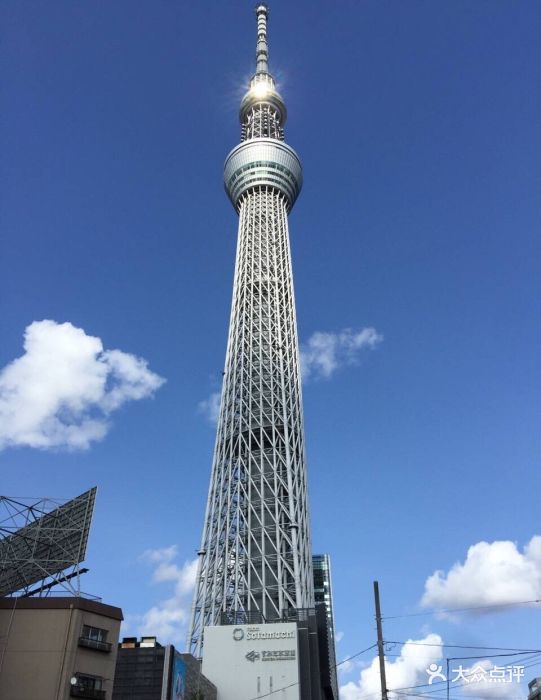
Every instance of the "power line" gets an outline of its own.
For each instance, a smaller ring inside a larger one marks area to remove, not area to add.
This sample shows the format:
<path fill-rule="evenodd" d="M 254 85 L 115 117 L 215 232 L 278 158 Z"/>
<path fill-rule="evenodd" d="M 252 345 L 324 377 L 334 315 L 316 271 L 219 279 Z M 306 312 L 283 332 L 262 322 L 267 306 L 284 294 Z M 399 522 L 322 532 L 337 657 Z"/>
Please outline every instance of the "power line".
<path fill-rule="evenodd" d="M 527 654 L 533 654 L 534 657 L 541 653 L 541 651 L 535 653 L 529 651 L 509 653 L 495 654 L 486 654 L 466 656 L 456 657 L 445 657 L 451 660 L 468 660 L 483 659 L 488 657 L 493 658 L 501 657 L 520 656 Z M 401 657 L 401 654 L 385 654 L 386 657 L 399 658 Z"/>
<path fill-rule="evenodd" d="M 449 681 L 447 680 L 433 681 L 432 683 L 428 683 L 410 686 L 389 689 L 390 692 L 396 692 L 404 690 L 410 690 L 425 687 L 429 687 L 434 689 L 425 692 L 426 695 L 444 691 Z M 541 653 L 533 655 L 523 661 L 531 661 L 536 657 L 539 659 L 532 664 L 524 664 L 523 668 L 529 668 L 538 664 L 541 663 L 540 657 Z M 450 681 L 455 689 L 466 685 L 470 685 L 471 681 L 465 680 L 464 682 Z M 463 671 L 471 671 L 464 674 L 464 679 L 475 676 L 474 669 L 463 669 Z M 465 658 L 487 658 L 485 657 L 460 657 L 457 659 L 448 659 L 451 660 L 461 660 Z M 433 687 L 437 685 L 444 687 L 435 688 Z"/>
<path fill-rule="evenodd" d="M 513 607 L 525 605 L 537 604 L 541 603 L 541 599 L 535 599 L 537 600 L 520 601 L 505 603 L 476 606 L 462 608 L 440 609 L 435 609 L 430 611 L 398 615 L 388 616 L 383 616 L 381 620 L 390 620 L 410 617 L 427 616 L 449 613 L 465 612 L 479 610 L 497 609 L 507 607 Z"/>
<path fill-rule="evenodd" d="M 456 645 L 443 643 L 439 644 L 420 642 L 410 640 L 406 641 L 384 640 L 386 644 L 413 645 L 418 646 L 437 647 L 448 648 L 471 649 L 485 650 L 504 651 L 523 653 L 529 653 L 533 654 L 537 653 L 541 653 L 541 649 L 527 649 L 503 647 L 476 646 L 470 645 Z M 511 653 L 503 655 L 512 655 Z"/>
<path fill-rule="evenodd" d="M 335 665 L 336 668 L 341 665 L 362 654 L 378 646 L 377 645 L 376 643 L 369 647 L 346 658 L 336 664 Z"/>
<path fill-rule="evenodd" d="M 425 698 L 425 694 L 413 693 L 403 693 L 399 694 L 403 697 Z M 479 700 L 494 700 L 494 695 L 481 695 L 476 693 L 475 697 Z M 464 700 L 464 698 L 459 696 L 449 696 L 449 700 Z M 524 700 L 524 697 L 520 697 L 510 698 L 506 697 L 506 700 Z"/>
<path fill-rule="evenodd" d="M 449 686 L 449 679 L 442 681 L 436 681 L 431 685 L 439 684 L 443 687 L 425 691 L 421 691 L 417 693 L 403 693 L 402 690 L 412 690 L 417 688 L 424 687 L 429 684 L 423 684 L 419 686 L 415 686 L 393 689 L 389 692 L 395 692 L 400 696 L 410 696 L 424 698 L 428 700 L 432 700 L 436 693 L 445 692 Z M 473 685 L 471 681 L 466 680 L 466 677 L 471 677 L 475 675 L 472 668 L 462 682 L 451 681 L 452 687 L 458 689 L 467 686 Z M 532 663 L 522 666 L 523 670 L 541 664 L 539 658 L 540 654 L 536 654 L 526 660 L 531 661 L 538 656 L 538 660 Z M 483 681 L 476 681 L 474 687 L 477 686 L 475 695 L 482 700 L 486 697 L 487 700 L 491 700 L 493 696 L 484 696 L 477 693 L 479 684 Z M 523 698 L 506 698 L 506 700 L 523 700 Z M 451 695 L 448 700 L 454 700 Z M 458 698 L 455 700 L 464 700 Z"/>
<path fill-rule="evenodd" d="M 510 653 L 500 654 L 491 654 L 491 658 L 500 657 L 519 656 L 527 654 L 533 655 L 528 660 L 533 660 L 536 656 L 541 655 L 541 649 L 528 649 L 466 645 L 438 644 L 410 641 L 385 640 L 385 644 L 409 645 L 455 649 L 470 649 L 490 651 L 505 651 Z M 388 689 L 391 693 L 397 692 L 401 695 L 421 698 L 436 692 L 444 691 L 444 687 L 421 693 L 404 693 L 400 691 L 425 687 L 430 684 L 421 684 L 402 688 Z M 368 647 L 350 656 L 335 664 L 336 668 L 376 647 L 376 642 Z M 296 682 L 261 695 L 248 699 L 253 700 L 270 696 L 294 686 L 299 685 L 300 681 Z M 469 660 L 486 658 L 487 654 L 478 656 L 450 657 L 454 660 Z M 361 698 L 367 698 L 380 694 L 376 692 L 361 695 Z M 523 667 L 528 668 L 540 664 L 541 660 L 531 664 Z M 441 683 L 446 685 L 448 681 L 436 681 L 429 685 Z M 468 684 L 468 682 L 453 686 L 458 688 Z M 541 600 L 535 601 L 526 601 L 522 604 L 535 602 L 540 604 Z M 506 698 L 506 700 L 523 700 L 523 698 Z M 450 697 L 449 700 L 463 700 L 463 698 L 456 698 Z M 399 654 L 395 655 L 386 653 L 385 656 L 402 656 Z M 479 700 L 485 700 L 482 695 L 478 695 Z M 394 618 L 382 617 L 382 620 Z M 486 607 L 501 607 L 499 606 L 482 606 Z M 492 696 L 486 700 L 493 700 Z M 452 612 L 450 611 L 438 611 L 442 612 Z"/>
<path fill-rule="evenodd" d="M 270 696 L 276 693 L 281 692 L 289 688 L 299 685 L 299 681 L 298 681 L 288 685 L 275 690 L 273 690 L 265 694 L 256 696 L 252 698 L 249 699 L 252 700 L 259 700 L 259 698 L 262 698 Z"/>
<path fill-rule="evenodd" d="M 423 698 L 426 700 L 433 700 L 434 694 L 446 691 L 448 680 L 444 681 L 434 681 L 431 686 L 441 683 L 442 687 L 417 693 L 407 692 L 401 692 L 404 690 L 413 690 L 419 688 L 428 686 L 430 684 L 422 684 L 418 686 L 413 686 L 401 688 L 388 689 L 389 693 L 394 693 L 401 697 Z M 379 690 L 360 695 L 357 700 L 366 700 L 369 698 L 376 698 L 380 696 Z M 541 650 L 529 650 L 522 653 L 531 653 L 531 657 L 524 661 L 532 661 L 533 659 L 541 657 Z M 451 681 L 453 688 L 461 688 L 472 683 L 466 682 L 462 682 L 458 683 Z M 476 692 L 476 697 L 479 700 L 494 700 L 493 696 L 484 696 Z M 541 660 L 538 660 L 533 663 L 524 665 L 524 669 L 533 667 L 540 664 Z M 464 700 L 464 697 L 456 696 L 449 696 L 449 700 Z M 506 698 L 506 700 L 524 700 L 524 697 L 516 698 Z M 486 658 L 487 654 L 481 657 L 459 657 L 462 658 Z M 425 646 L 446 646 L 444 645 L 435 645 L 425 644 Z M 478 647 L 482 649 L 490 649 L 490 647 Z M 504 654 L 501 656 L 510 656 L 513 654 Z M 478 648 L 476 647 L 465 647 L 468 648 Z M 403 642 L 393 642 L 403 644 Z M 258 700 L 254 698 L 250 700 Z M 472 675 L 471 673 L 465 675 Z"/>
<path fill-rule="evenodd" d="M 259 695 L 255 697 L 248 699 L 251 700 L 259 700 L 259 698 L 267 697 L 273 694 L 280 692 L 294 686 L 299 685 L 300 681 L 298 681 L 288 685 L 269 692 L 263 695 Z M 335 665 L 336 668 L 341 665 L 352 659 L 357 657 L 362 654 L 372 649 L 377 646 L 377 644 L 373 644 L 367 648 L 360 651 L 344 659 L 336 664 Z"/>

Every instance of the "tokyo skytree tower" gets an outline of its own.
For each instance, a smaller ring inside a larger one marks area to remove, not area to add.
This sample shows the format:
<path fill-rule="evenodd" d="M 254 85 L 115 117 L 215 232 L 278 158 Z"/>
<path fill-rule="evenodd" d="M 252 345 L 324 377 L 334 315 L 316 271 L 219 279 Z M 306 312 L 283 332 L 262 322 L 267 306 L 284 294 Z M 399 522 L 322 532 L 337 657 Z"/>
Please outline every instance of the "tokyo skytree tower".
<path fill-rule="evenodd" d="M 227 193 L 239 216 L 237 254 L 230 325 L 216 441 L 187 646 L 196 657 L 202 656 L 203 628 L 208 625 L 272 622 L 292 618 L 298 608 L 314 608 L 314 601 L 298 345 L 287 217 L 302 187 L 302 167 L 296 152 L 284 142 L 285 105 L 268 70 L 267 6 L 256 7 L 257 23 L 256 69 L 240 107 L 241 143 L 226 157 L 224 177 Z"/>

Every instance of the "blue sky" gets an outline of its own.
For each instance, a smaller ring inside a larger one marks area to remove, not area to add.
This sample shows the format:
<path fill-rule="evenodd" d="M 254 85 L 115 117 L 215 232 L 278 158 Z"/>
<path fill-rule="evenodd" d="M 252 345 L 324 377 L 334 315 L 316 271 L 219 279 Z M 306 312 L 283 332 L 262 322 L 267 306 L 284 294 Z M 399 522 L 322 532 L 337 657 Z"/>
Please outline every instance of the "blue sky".
<path fill-rule="evenodd" d="M 316 370 L 303 386 L 314 549 L 332 555 L 340 659 L 374 643 L 372 580 L 380 581 L 384 615 L 418 614 L 427 578 L 441 569 L 446 583 L 428 607 L 463 607 L 461 600 L 493 601 L 495 580 L 509 582 L 508 592 L 541 597 L 541 558 L 535 541 L 526 555 L 523 548 L 540 532 L 536 494 L 540 487 L 539 372 L 540 91 L 539 2 L 501 0 L 274 1 L 270 10 L 270 64 L 290 111 L 285 137 L 303 159 L 305 184 L 290 221 L 300 339 L 305 344 L 318 331 L 334 342 L 345 329 L 373 328 L 384 340 L 355 353 L 335 355 L 336 367 L 327 378 Z M 90 354 L 80 371 L 96 371 L 88 335 L 123 355 L 98 355 L 103 388 L 87 388 L 80 415 L 107 422 L 108 431 L 81 450 L 54 444 L 32 447 L 0 428 L 2 493 L 70 498 L 96 484 L 99 489 L 84 589 L 122 607 L 134 634 L 152 619 L 183 637 L 182 611 L 189 600 L 189 564 L 199 543 L 214 437 L 213 427 L 198 406 L 220 387 L 231 295 L 237 218 L 222 189 L 222 163 L 239 138 L 237 107 L 254 64 L 255 26 L 252 2 L 21 2 L 0 8 L 4 32 L 1 124 L 0 369 L 22 356 L 24 329 L 47 318 L 83 330 L 64 338 L 71 349 L 85 343 Z M 399 641 L 439 634 L 445 643 L 538 649 L 539 610 L 531 608 L 449 619 L 429 615 L 384 621 L 385 638 Z M 513 541 L 519 549 L 478 551 L 478 571 L 471 561 L 454 589 L 445 576 L 456 562 L 464 564 L 469 547 L 481 542 Z M 59 383 L 47 368 L 62 356 L 63 340 L 57 336 L 37 369 L 44 392 L 59 392 Z M 346 700 L 369 691 L 357 665 L 344 674 Z M 50 409 L 68 423 L 77 413 L 73 405 Z M 5 369 L 0 377 L 0 400 L 5 402 L 9 387 Z M 34 326 L 40 355 L 45 325 Z M 525 697 L 525 682 L 517 689 L 505 697 Z M 132 355 L 147 360 L 148 368 L 133 364 Z M 108 391 L 119 387 L 114 409 Z M 17 365 L 20 381 L 33 377 Z M 126 380 L 127 365 L 139 375 Z"/>

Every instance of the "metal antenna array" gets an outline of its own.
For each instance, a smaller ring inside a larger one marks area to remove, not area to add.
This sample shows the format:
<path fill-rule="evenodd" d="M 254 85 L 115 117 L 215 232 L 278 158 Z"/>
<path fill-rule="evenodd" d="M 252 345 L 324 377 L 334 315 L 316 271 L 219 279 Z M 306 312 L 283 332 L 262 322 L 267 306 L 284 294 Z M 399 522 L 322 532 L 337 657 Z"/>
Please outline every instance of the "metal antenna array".
<path fill-rule="evenodd" d="M 80 574 L 88 571 L 79 566 L 84 559 L 95 499 L 96 487 L 77 497 L 66 502 L 48 498 L 37 499 L 0 497 L 0 596 L 15 595 L 23 596 L 36 595 L 48 595 L 56 585 L 70 595 L 80 595 Z M 31 588 L 37 583 L 37 588 Z"/>
<path fill-rule="evenodd" d="M 256 71 L 240 107 L 241 142 L 229 155 L 225 164 L 225 188 L 239 215 L 238 244 L 229 335 L 214 456 L 187 647 L 198 658 L 203 648 L 203 630 L 206 625 L 253 623 L 293 619 L 301 609 L 314 608 L 313 587 L 298 344 L 287 216 L 302 187 L 302 167 L 296 152 L 283 141 L 286 107 L 267 68 L 267 6 L 256 6 L 257 25 Z"/>

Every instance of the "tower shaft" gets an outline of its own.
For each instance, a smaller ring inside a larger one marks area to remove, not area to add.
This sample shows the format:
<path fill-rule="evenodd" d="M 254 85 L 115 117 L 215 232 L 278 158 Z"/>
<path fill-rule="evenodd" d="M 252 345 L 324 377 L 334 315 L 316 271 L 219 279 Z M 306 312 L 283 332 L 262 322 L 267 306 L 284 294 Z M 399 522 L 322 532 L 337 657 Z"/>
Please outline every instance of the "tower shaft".
<path fill-rule="evenodd" d="M 287 216 L 302 186 L 301 163 L 293 150 L 282 141 L 286 109 L 266 68 L 266 8 L 258 6 L 257 71 L 241 106 L 241 143 L 229 154 L 225 167 L 225 186 L 239 214 L 238 238 L 232 308 L 221 403 L 188 642 L 189 651 L 201 656 L 203 627 L 228 622 L 265 622 L 287 618 L 295 610 L 314 606 L 298 345 Z"/>

